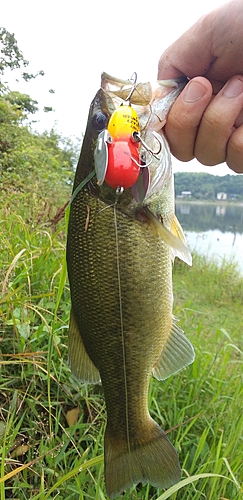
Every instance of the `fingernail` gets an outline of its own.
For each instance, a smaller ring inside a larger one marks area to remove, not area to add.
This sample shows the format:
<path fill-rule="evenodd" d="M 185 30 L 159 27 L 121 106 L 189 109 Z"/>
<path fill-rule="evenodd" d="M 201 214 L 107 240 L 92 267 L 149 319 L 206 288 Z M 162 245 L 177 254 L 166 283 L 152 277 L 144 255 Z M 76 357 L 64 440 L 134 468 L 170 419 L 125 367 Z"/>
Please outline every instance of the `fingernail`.
<path fill-rule="evenodd" d="M 243 91 L 243 82 L 241 79 L 235 78 L 234 79 L 229 81 L 225 86 L 223 91 L 223 95 L 229 98 L 236 97 L 242 93 Z"/>
<path fill-rule="evenodd" d="M 205 95 L 206 91 L 205 87 L 198 82 L 190 81 L 192 82 L 189 82 L 185 89 L 183 99 L 184 97 L 184 101 L 188 103 L 192 103 L 197 101 L 199 100 Z"/>

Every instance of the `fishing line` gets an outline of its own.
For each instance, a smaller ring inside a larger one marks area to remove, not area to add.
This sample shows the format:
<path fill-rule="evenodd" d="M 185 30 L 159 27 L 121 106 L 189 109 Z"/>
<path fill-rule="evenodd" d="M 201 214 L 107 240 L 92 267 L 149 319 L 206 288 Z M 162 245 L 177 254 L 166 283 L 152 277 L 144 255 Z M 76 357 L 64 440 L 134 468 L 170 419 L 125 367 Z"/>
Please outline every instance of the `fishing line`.
<path fill-rule="evenodd" d="M 131 449 L 130 448 L 129 423 L 128 416 L 128 394 L 127 387 L 126 366 L 125 343 L 124 334 L 123 315 L 122 304 L 121 281 L 120 271 L 119 256 L 119 245 L 117 225 L 117 217 L 116 210 L 118 198 L 119 194 L 121 194 L 120 188 L 117 188 L 117 198 L 114 205 L 114 212 L 115 234 L 116 251 L 117 263 L 118 289 L 119 295 L 119 299 L 120 321 L 121 328 L 122 344 L 123 366 L 124 381 L 125 391 L 125 403 L 126 409 L 125 407 L 126 419 L 126 432 L 127 438 L 128 452 L 130 453 Z"/>

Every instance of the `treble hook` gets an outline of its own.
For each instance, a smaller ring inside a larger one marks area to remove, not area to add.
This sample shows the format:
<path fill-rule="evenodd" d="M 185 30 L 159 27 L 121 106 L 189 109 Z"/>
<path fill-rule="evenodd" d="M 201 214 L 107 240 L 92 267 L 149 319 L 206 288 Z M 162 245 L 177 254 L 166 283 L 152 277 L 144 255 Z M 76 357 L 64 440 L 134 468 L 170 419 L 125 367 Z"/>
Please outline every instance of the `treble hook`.
<path fill-rule="evenodd" d="M 133 93 L 134 93 L 136 86 L 137 78 L 137 74 L 138 73 L 134 72 L 129 80 L 133 85 L 126 99 L 125 100 L 125 101 L 129 101 L 129 105 L 130 107 L 131 103 L 130 101 Z"/>
<path fill-rule="evenodd" d="M 159 148 L 158 151 L 153 151 L 143 140 L 140 135 L 140 133 L 135 131 L 132 135 L 134 140 L 137 142 L 141 142 L 141 143 L 146 150 L 147 151 L 153 156 L 158 159 L 157 156 L 161 151 L 162 147 L 162 145 L 159 134 L 156 133 L 158 132 L 153 131 L 152 133 L 153 135 L 157 140 L 159 144 Z"/>
<path fill-rule="evenodd" d="M 147 163 L 142 164 L 138 163 L 136 159 L 132 156 L 131 157 L 132 160 L 138 167 L 143 168 L 148 167 L 152 162 L 152 156 L 149 162 Z"/>

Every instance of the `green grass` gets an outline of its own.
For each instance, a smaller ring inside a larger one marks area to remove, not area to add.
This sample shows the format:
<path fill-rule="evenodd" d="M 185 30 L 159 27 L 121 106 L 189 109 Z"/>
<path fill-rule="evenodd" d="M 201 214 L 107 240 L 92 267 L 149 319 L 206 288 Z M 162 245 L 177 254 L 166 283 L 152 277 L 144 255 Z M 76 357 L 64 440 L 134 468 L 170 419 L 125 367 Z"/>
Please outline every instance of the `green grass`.
<path fill-rule="evenodd" d="M 27 205 L 15 212 L 7 203 L 0 212 L 1 287 L 0 310 L 0 449 L 1 460 L 0 500 L 11 499 L 106 500 L 103 470 L 103 439 L 106 415 L 101 385 L 84 387 L 72 377 L 67 362 L 67 338 L 70 304 L 69 290 L 63 269 L 65 258 L 65 220 L 50 223 L 47 206 L 44 211 L 37 206 L 31 216 Z M 195 347 L 196 359 L 193 365 L 164 382 L 151 381 L 149 397 L 151 414 L 168 433 L 178 451 L 183 471 L 183 481 L 166 492 L 160 491 L 148 485 L 138 485 L 118 498 L 125 500 L 164 500 L 168 498 L 179 500 L 240 500 L 243 496 L 243 426 L 242 410 L 243 390 L 243 318 L 242 314 L 243 292 L 243 281 L 234 265 L 223 263 L 220 268 L 204 259 L 195 256 L 192 269 L 177 261 L 174 267 L 175 314 L 180 320 L 180 324 Z M 72 426 L 67 424 L 66 414 L 74 408 L 79 408 L 79 416 Z"/>

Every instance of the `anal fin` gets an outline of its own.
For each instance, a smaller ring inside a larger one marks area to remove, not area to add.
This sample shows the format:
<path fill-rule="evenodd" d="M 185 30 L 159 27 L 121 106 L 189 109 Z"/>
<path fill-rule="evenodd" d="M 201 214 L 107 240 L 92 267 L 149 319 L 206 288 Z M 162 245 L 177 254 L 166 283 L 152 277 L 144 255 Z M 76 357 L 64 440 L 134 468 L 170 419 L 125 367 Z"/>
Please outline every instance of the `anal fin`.
<path fill-rule="evenodd" d="M 98 370 L 93 363 L 87 353 L 75 318 L 73 310 L 71 308 L 68 340 L 68 347 L 69 363 L 72 372 L 74 376 L 78 378 L 81 382 L 86 383 L 96 383 L 100 382 L 100 375 Z"/>
<path fill-rule="evenodd" d="M 194 350 L 192 345 L 185 335 L 182 329 L 177 325 L 177 319 L 173 317 L 171 329 L 160 356 L 153 368 L 152 372 L 155 378 L 159 380 L 163 380 L 167 378 L 171 375 L 179 371 L 193 362 L 195 358 Z"/>

